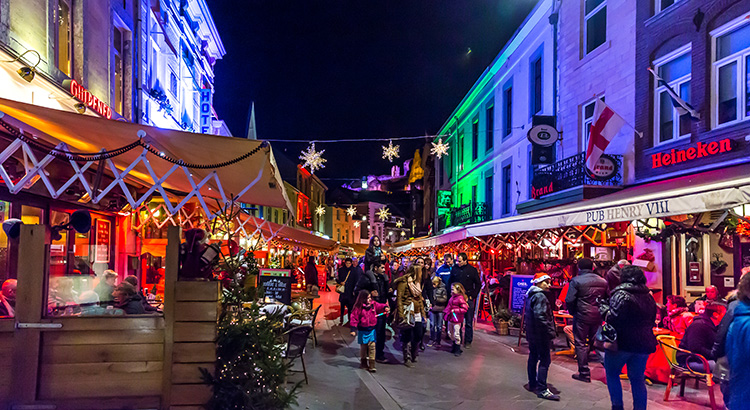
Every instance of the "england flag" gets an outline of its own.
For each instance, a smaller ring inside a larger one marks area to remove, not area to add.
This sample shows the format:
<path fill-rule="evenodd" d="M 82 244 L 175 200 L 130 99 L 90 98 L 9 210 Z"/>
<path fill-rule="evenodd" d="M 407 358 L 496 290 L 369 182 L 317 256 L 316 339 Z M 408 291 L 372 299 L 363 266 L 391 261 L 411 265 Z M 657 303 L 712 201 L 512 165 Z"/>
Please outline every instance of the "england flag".
<path fill-rule="evenodd" d="M 595 167 L 605 150 L 612 140 L 627 123 L 621 116 L 616 113 L 600 99 L 595 102 L 594 118 L 590 129 L 590 133 L 586 155 L 586 168 L 594 174 Z"/>

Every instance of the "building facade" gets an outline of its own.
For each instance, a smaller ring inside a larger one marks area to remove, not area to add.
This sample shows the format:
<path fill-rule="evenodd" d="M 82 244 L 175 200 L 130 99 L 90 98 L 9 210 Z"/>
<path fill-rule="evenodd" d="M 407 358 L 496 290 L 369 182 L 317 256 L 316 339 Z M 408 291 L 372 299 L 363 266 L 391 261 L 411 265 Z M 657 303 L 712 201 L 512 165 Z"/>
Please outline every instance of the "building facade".
<path fill-rule="evenodd" d="M 450 201 L 437 199 L 440 205 L 436 232 L 452 227 L 515 215 L 517 203 L 529 198 L 530 174 L 530 144 L 525 137 L 535 115 L 554 115 L 555 71 L 554 48 L 554 27 L 549 20 L 554 4 L 553 0 L 544 0 L 539 2 L 514 35 L 474 85 L 441 128 L 438 135 L 450 135 L 443 140 L 450 145 L 449 154 L 438 161 L 436 176 L 437 195 L 450 191 Z"/>
<path fill-rule="evenodd" d="M 158 0 L 154 1 L 141 1 L 138 7 L 139 18 L 141 23 L 139 28 L 138 83 L 137 101 L 138 107 L 138 122 L 163 128 L 177 129 L 208 134 L 231 136 L 225 123 L 218 119 L 213 107 L 214 89 L 214 65 L 226 52 L 205 0 Z"/>

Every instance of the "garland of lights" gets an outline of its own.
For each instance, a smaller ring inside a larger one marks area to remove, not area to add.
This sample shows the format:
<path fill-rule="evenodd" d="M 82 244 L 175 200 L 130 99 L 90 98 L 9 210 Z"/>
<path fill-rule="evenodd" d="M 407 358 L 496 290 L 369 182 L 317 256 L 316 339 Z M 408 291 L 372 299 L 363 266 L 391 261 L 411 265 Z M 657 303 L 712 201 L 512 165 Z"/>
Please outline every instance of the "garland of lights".
<path fill-rule="evenodd" d="M 59 149 L 29 137 L 1 119 L 0 126 L 6 129 L 10 135 L 43 152 L 56 158 L 84 162 L 97 162 L 113 158 L 124 154 L 140 146 L 162 159 L 173 164 L 182 166 L 192 169 L 214 169 L 226 167 L 242 161 L 259 152 L 270 144 L 266 141 L 262 141 L 261 144 L 252 150 L 236 158 L 217 164 L 197 164 L 185 162 L 184 160 L 172 157 L 156 149 L 149 144 L 140 139 L 132 143 L 116 149 L 94 153 L 70 152 Z"/>

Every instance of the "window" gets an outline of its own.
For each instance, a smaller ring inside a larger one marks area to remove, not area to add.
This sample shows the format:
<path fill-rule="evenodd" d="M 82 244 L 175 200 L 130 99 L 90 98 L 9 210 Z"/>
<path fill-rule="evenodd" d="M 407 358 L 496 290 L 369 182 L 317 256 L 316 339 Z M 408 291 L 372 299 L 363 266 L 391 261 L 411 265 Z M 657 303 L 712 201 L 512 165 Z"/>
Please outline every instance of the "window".
<path fill-rule="evenodd" d="M 125 83 L 125 69 L 124 46 L 125 36 L 122 29 L 115 26 L 113 32 L 114 71 L 114 107 L 117 112 L 122 115 L 124 111 Z"/>
<path fill-rule="evenodd" d="M 70 0 L 58 0 L 57 11 L 54 23 L 55 28 L 56 46 L 55 53 L 56 65 L 58 69 L 68 76 L 72 76 L 72 12 L 70 4 Z"/>
<path fill-rule="evenodd" d="M 175 71 L 170 71 L 170 91 L 174 97 L 177 97 L 178 91 L 178 86 L 177 77 L 174 72 Z"/>
<path fill-rule="evenodd" d="M 725 28 L 719 29 L 719 34 L 714 34 L 715 56 L 713 66 L 713 78 L 714 84 L 712 88 L 714 125 L 716 126 L 750 118 L 750 88 L 747 83 L 750 79 L 750 24 L 743 18 L 739 26 L 735 25 Z"/>
<path fill-rule="evenodd" d="M 541 112 L 542 110 L 542 55 L 541 57 L 542 48 L 540 48 L 538 56 L 531 61 L 530 70 L 530 115 L 532 116 Z"/>
<path fill-rule="evenodd" d="M 336 209 L 336 220 L 339 221 L 340 221 L 341 217 L 340 219 L 340 210 L 338 209 Z"/>
<path fill-rule="evenodd" d="M 464 167 L 464 137 L 463 132 L 459 132 L 458 147 L 457 152 L 458 156 L 457 161 L 458 161 L 457 168 L 458 166 L 458 171 L 462 171 Z"/>
<path fill-rule="evenodd" d="M 595 106 L 596 98 L 595 100 L 590 101 L 583 105 L 581 117 L 582 117 L 582 128 L 581 135 L 583 136 L 582 147 L 583 152 L 586 152 L 589 138 L 591 125 L 593 121 L 595 110 Z M 599 98 L 603 101 L 605 101 L 605 97 L 603 96 Z"/>
<path fill-rule="evenodd" d="M 478 154 L 479 146 L 478 148 L 479 138 L 479 121 L 477 117 L 472 124 L 472 160 L 478 160 Z"/>
<path fill-rule="evenodd" d="M 691 119 L 689 114 L 679 115 L 667 90 L 667 85 L 656 84 L 655 103 L 656 144 L 666 142 L 678 138 L 690 135 Z M 689 104 L 690 98 L 691 64 L 691 51 L 689 46 L 679 50 L 661 61 L 654 62 L 659 75 L 667 82 L 669 87 Z"/>
<path fill-rule="evenodd" d="M 664 10 L 670 6 L 675 3 L 675 0 L 655 0 L 655 14 L 657 14 Z"/>
<path fill-rule="evenodd" d="M 606 41 L 606 0 L 584 0 L 584 29 L 585 55 L 596 49 Z"/>
<path fill-rule="evenodd" d="M 503 196 L 502 203 L 502 211 L 503 215 L 509 215 L 511 212 L 511 164 L 503 166 L 502 171 L 503 190 L 502 194 Z"/>
<path fill-rule="evenodd" d="M 490 173 L 491 171 L 485 177 L 485 201 L 487 212 L 488 219 L 492 219 L 492 205 L 494 200 L 493 197 L 493 174 Z"/>
<path fill-rule="evenodd" d="M 512 80 L 510 80 L 504 88 L 504 104 L 503 123 L 504 137 L 508 137 L 512 131 L 512 98 L 513 94 L 512 85 Z"/>
<path fill-rule="evenodd" d="M 494 140 L 494 105 L 490 105 L 486 110 L 486 150 L 488 151 L 493 148 Z"/>
<path fill-rule="evenodd" d="M 477 203 L 477 199 L 478 189 L 477 185 L 473 185 L 471 188 L 472 200 L 472 206 L 473 206 Z"/>

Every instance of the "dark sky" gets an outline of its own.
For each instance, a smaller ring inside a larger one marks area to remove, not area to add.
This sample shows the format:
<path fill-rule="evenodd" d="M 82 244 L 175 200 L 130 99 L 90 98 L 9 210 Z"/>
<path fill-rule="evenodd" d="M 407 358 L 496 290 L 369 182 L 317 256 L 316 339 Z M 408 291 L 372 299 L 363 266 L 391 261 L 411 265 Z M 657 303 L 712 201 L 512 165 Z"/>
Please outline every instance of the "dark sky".
<path fill-rule="evenodd" d="M 214 0 L 208 2 L 227 52 L 226 56 L 216 64 L 216 90 L 214 104 L 219 117 L 225 120 L 235 136 L 245 136 L 248 108 L 254 100 L 259 139 L 364 139 L 435 134 L 473 84 L 502 48 L 535 4 L 536 0 L 382 0 L 367 1 L 347 0 Z M 326 168 L 316 173 L 331 187 L 340 183 L 327 178 L 357 178 L 368 173 L 388 173 L 391 164 L 381 158 L 383 142 L 317 144 L 319 149 L 325 149 Z M 274 150 L 284 152 L 295 162 L 306 143 L 273 143 Z M 401 161 L 410 157 L 422 142 L 401 141 Z"/>

